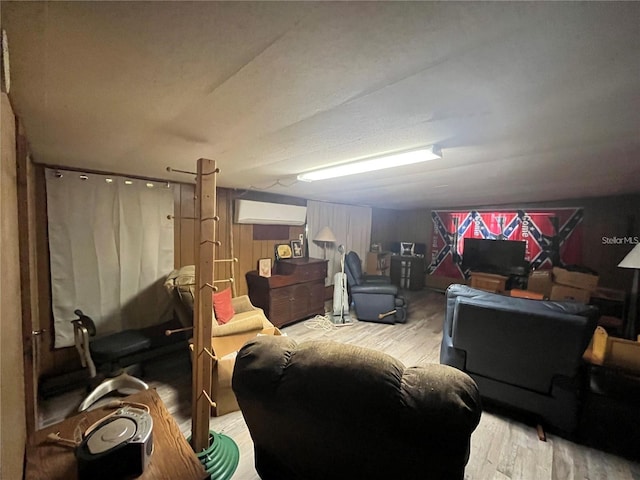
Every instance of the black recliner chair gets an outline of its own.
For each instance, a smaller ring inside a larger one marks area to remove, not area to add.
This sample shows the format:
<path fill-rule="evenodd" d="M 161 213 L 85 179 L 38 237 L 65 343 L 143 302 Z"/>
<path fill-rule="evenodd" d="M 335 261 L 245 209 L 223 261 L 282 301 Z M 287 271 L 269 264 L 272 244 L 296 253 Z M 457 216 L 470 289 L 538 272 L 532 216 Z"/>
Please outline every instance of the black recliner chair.
<path fill-rule="evenodd" d="M 518 298 L 477 290 L 464 285 L 451 285 L 446 291 L 446 305 L 440 356 L 440 362 L 457 368 L 467 373 L 476 381 L 483 399 L 529 414 L 544 425 L 566 434 L 572 434 L 577 426 L 583 382 L 582 371 L 582 356 L 595 330 L 598 313 L 597 308 L 576 302 L 547 301 Z"/>
<path fill-rule="evenodd" d="M 362 266 L 359 256 L 352 251 L 345 256 L 345 271 L 347 278 L 349 297 L 353 302 L 357 318 L 362 321 L 369 321 L 392 324 L 396 323 L 406 323 L 407 307 L 404 297 L 398 296 L 398 289 L 395 285 L 391 285 L 389 277 L 381 276 L 363 275 Z"/>

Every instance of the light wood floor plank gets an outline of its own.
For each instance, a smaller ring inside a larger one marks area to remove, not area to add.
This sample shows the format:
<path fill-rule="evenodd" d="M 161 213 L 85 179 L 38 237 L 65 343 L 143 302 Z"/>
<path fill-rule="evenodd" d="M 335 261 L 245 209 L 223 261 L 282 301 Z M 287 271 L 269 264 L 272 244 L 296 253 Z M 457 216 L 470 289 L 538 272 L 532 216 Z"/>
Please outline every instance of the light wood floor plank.
<path fill-rule="evenodd" d="M 479 425 L 471 440 L 471 452 L 465 475 L 466 480 L 597 480 L 601 479 L 640 480 L 640 464 L 583 446 L 549 434 L 547 443 L 539 441 L 534 428 L 497 414 L 484 412 Z M 386 352 L 410 366 L 438 363 L 444 310 L 444 298 L 443 294 L 425 291 L 405 293 L 409 303 L 409 318 L 406 324 L 389 325 L 355 321 L 352 325 L 327 331 L 309 328 L 313 322 L 304 321 L 284 328 L 284 333 L 298 341 L 323 339 L 358 345 Z M 190 367 L 187 352 L 181 355 L 173 355 L 148 364 L 145 369 L 145 380 L 157 390 L 184 434 L 188 435 L 191 428 L 190 413 Z M 240 462 L 234 480 L 260 480 L 254 468 L 253 447 L 249 433 L 240 412 L 235 412 L 210 420 L 210 428 L 233 438 L 240 448 Z M 41 426 L 57 422 L 72 413 L 83 397 L 83 391 L 74 391 L 40 403 Z"/>

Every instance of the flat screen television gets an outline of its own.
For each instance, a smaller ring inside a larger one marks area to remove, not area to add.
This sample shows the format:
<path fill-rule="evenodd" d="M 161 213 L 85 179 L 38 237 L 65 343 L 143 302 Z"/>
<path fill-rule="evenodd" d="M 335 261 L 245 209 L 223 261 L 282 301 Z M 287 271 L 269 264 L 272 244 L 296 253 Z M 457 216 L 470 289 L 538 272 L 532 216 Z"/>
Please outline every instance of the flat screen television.
<path fill-rule="evenodd" d="M 506 275 L 514 274 L 519 275 L 525 274 L 529 264 L 525 261 L 526 241 L 497 240 L 465 238 L 462 262 L 462 267 L 464 271 L 468 270 L 473 271 Z"/>

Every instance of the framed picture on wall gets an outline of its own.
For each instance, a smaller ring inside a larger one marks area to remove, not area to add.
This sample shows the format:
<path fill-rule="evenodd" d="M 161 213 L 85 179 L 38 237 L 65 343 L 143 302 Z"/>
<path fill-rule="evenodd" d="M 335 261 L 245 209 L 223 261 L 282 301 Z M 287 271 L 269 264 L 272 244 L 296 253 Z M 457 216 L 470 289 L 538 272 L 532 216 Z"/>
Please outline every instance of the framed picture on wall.
<path fill-rule="evenodd" d="M 258 272 L 260 276 L 265 277 L 271 277 L 271 264 L 272 266 L 271 258 L 262 258 L 258 260 Z"/>
<path fill-rule="evenodd" d="M 292 256 L 292 250 L 289 244 L 278 244 L 274 246 L 275 252 L 275 256 L 276 260 L 291 258 Z"/>
<path fill-rule="evenodd" d="M 302 244 L 300 240 L 293 240 L 289 243 L 291 243 L 292 257 L 295 258 L 299 258 L 303 257 L 303 253 Z"/>

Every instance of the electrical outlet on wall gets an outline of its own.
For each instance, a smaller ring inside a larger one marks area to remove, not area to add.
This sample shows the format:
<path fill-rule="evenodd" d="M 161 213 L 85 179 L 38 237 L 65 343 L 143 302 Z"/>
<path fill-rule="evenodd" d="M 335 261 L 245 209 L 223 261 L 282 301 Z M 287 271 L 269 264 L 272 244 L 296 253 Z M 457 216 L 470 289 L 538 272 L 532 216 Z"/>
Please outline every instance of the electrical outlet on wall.
<path fill-rule="evenodd" d="M 299 239 L 301 243 L 302 246 L 304 243 L 304 234 L 299 234 Z"/>

